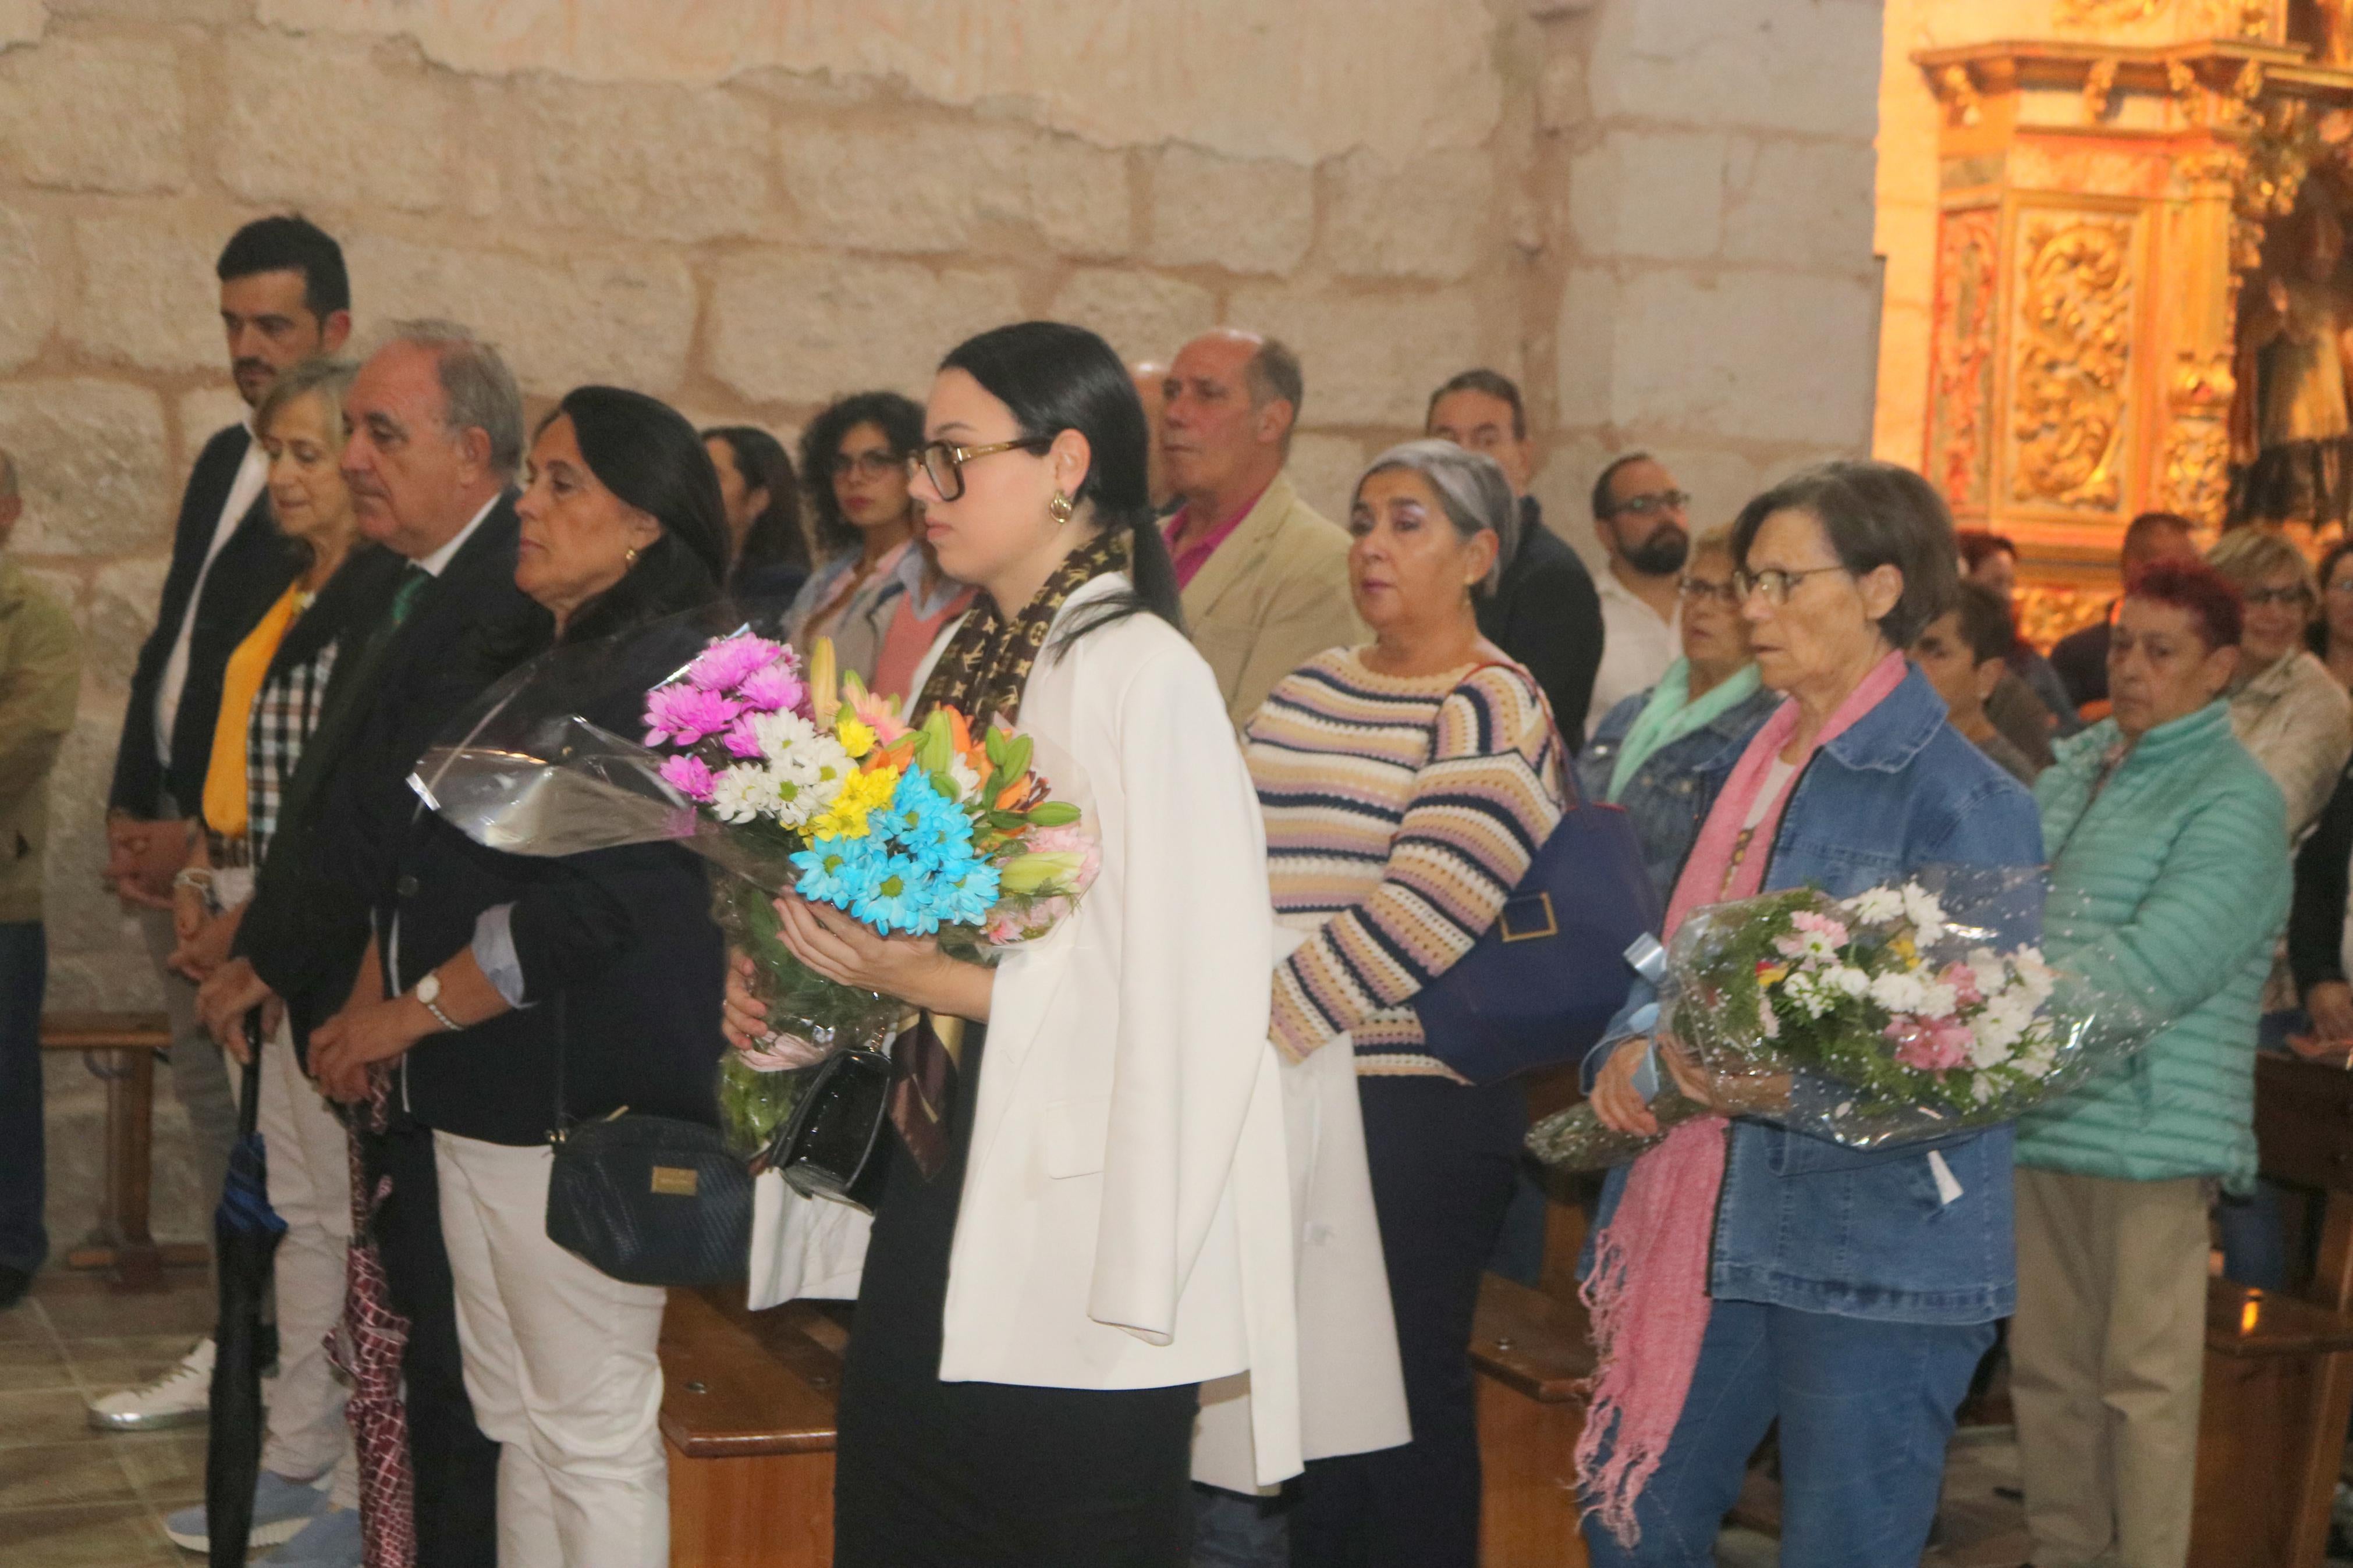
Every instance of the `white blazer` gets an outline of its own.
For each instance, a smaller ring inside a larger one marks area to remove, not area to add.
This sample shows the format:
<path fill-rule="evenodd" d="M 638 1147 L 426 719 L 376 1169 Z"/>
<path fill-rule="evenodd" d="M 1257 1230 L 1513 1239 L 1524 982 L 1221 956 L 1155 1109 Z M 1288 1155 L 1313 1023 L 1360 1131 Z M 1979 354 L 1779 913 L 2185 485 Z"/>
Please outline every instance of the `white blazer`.
<path fill-rule="evenodd" d="M 1102 873 L 1073 917 L 999 964 L 945 1297 L 942 1379 L 1107 1390 L 1165 1386 L 1250 1373 L 1257 1479 L 1268 1484 L 1301 1470 L 1292 1219 L 1278 1060 L 1268 1041 L 1272 927 L 1261 813 L 1210 668 L 1181 634 L 1154 616 L 1139 613 L 1036 660 L 1018 721 L 1055 796 L 1077 804 L 1101 837 Z M 1087 584 L 1064 604 L 1054 630 L 1129 583 L 1115 574 Z"/>

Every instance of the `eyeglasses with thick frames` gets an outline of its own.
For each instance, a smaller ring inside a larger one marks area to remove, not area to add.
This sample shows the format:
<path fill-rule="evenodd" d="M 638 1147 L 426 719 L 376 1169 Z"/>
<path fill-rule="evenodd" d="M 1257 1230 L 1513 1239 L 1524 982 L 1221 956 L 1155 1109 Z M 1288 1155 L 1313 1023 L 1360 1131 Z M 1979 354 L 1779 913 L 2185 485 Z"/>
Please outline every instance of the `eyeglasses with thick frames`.
<path fill-rule="evenodd" d="M 1682 511 L 1687 508 L 1692 499 L 1690 493 L 1677 489 L 1622 498 L 1614 503 L 1609 512 L 1610 516 L 1628 514 L 1642 517 L 1660 511 Z"/>
<path fill-rule="evenodd" d="M 1736 603 L 1746 603 L 1751 596 L 1761 593 L 1767 602 L 1777 606 L 1786 605 L 1794 587 L 1805 579 L 1817 575 L 1845 571 L 1843 566 L 1832 565 L 1823 567 L 1793 571 L 1770 568 L 1756 572 L 1737 568 L 1732 574 L 1731 586 Z"/>
<path fill-rule="evenodd" d="M 1041 451 L 1051 446 L 1051 437 L 1039 437 L 977 446 L 963 446 L 944 441 L 933 441 L 917 448 L 907 459 L 911 474 L 919 467 L 929 479 L 942 501 L 958 500 L 964 492 L 962 465 L 980 458 L 1013 450 Z"/>
<path fill-rule="evenodd" d="M 1679 591 L 1683 599 L 1694 605 L 1712 602 L 1736 607 L 1741 603 L 1742 595 L 1735 581 L 1716 581 L 1686 575 L 1678 583 Z"/>

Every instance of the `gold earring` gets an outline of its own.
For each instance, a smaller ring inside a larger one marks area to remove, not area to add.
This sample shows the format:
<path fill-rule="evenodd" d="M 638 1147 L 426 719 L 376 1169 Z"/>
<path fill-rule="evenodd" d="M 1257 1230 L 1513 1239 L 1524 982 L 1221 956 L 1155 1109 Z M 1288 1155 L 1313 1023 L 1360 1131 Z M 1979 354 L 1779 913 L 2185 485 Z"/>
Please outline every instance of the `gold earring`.
<path fill-rule="evenodd" d="M 625 569 L 633 568 L 638 560 L 640 552 L 634 546 L 627 546 L 624 552 Z"/>
<path fill-rule="evenodd" d="M 1075 507 L 1071 498 L 1057 491 L 1049 502 L 1050 514 L 1058 525 L 1068 522 L 1072 515 Z"/>

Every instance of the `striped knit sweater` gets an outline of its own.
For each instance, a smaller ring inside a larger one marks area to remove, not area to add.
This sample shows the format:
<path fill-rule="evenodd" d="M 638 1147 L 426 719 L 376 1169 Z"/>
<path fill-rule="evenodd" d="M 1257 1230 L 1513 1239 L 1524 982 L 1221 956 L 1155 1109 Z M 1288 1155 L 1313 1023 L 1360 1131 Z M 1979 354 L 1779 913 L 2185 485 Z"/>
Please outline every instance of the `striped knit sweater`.
<path fill-rule="evenodd" d="M 1456 1077 L 1428 1051 L 1410 998 L 1461 958 L 1492 924 L 1563 813 L 1561 758 L 1532 679 L 1515 666 L 1484 666 L 1409 679 L 1376 674 L 1354 650 L 1324 652 L 1278 683 L 1245 731 L 1247 759 L 1264 814 L 1276 917 L 1309 938 L 1275 973 L 1271 1037 L 1294 1058 L 1349 1033 L 1360 1073 Z"/>

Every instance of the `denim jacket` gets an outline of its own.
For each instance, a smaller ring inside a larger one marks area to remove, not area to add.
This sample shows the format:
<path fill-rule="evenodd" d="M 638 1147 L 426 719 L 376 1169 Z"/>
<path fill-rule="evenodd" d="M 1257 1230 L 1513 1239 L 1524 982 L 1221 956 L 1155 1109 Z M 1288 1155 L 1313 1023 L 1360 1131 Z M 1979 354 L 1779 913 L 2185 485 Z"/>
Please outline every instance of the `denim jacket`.
<path fill-rule="evenodd" d="M 1748 741 L 1782 700 L 1778 693 L 1762 689 L 1702 727 L 1662 747 L 1645 759 L 1617 802 L 1631 819 L 1663 908 L 1695 841 L 1708 805 Z M 1622 700 L 1607 713 L 1575 763 L 1581 799 L 1603 802 L 1625 740 L 1652 695 L 1649 690 Z"/>
<path fill-rule="evenodd" d="M 1710 1295 L 1862 1319 L 1926 1324 L 1976 1324 L 2009 1315 L 2015 1300 L 2011 1131 L 2008 1126 L 1941 1142 L 1862 1152 L 1747 1119 L 1734 1122 L 1710 1267 Z M 1818 752 L 1795 784 L 1762 882 L 1767 891 L 1810 884 L 1843 898 L 1933 865 L 2038 867 L 2043 855 L 2033 797 L 1946 723 L 1944 705 L 1915 668 L 1883 702 Z M 1655 994 L 1641 982 L 1586 1064 L 1588 1080 Z M 1612 1172 L 1597 1226 L 1609 1224 L 1626 1177 L 1625 1166 Z M 1737 758 L 1734 753 L 1706 773 L 1705 792 L 1711 807 Z"/>

